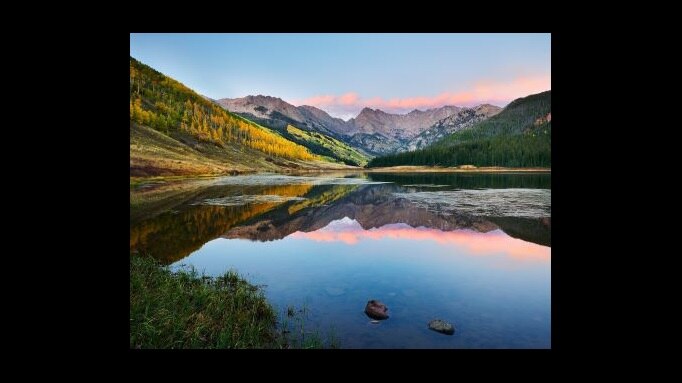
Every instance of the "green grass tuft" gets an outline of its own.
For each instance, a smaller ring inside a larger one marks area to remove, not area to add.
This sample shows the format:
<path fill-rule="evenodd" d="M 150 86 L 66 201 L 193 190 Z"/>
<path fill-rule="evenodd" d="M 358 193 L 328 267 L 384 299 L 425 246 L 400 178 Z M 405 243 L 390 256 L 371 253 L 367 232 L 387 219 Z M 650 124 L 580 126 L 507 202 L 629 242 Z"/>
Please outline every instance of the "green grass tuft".
<path fill-rule="evenodd" d="M 231 271 L 220 277 L 214 278 L 199 275 L 193 270 L 171 273 L 167 267 L 162 267 L 151 258 L 132 256 L 130 260 L 130 348 L 256 348 L 277 347 L 275 334 L 276 314 L 259 288 L 250 284 L 235 273 Z"/>
<path fill-rule="evenodd" d="M 267 301 L 260 287 L 254 286 L 232 271 L 216 278 L 198 274 L 194 269 L 172 272 L 152 258 L 143 256 L 130 256 L 130 348 L 137 348 L 309 348 L 324 348 L 325 344 L 317 332 L 306 331 L 305 327 L 308 311 L 305 306 L 297 314 L 294 307 L 289 306 L 280 324 L 281 330 L 277 329 L 279 322 L 275 311 Z M 329 340 L 329 347 L 338 349 L 338 340 L 332 336 Z M 289 331 L 289 320 L 295 327 Z"/>

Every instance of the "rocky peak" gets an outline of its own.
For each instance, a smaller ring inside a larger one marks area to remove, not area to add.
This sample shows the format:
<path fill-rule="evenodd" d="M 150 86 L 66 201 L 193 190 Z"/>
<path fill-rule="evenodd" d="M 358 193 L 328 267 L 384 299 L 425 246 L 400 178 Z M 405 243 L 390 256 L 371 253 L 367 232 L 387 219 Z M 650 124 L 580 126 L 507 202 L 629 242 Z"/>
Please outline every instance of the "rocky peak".
<path fill-rule="evenodd" d="M 252 102 L 264 101 L 271 102 L 275 101 L 276 102 L 283 102 L 283 100 L 279 98 L 271 96 L 263 95 L 258 94 L 260 95 L 251 95 L 244 97 L 248 100 Z"/>
<path fill-rule="evenodd" d="M 432 126 L 423 131 L 403 145 L 399 151 L 405 151 L 423 148 L 454 132 L 472 127 L 476 123 L 492 116 L 500 112 L 503 108 L 488 104 L 484 104 L 471 108 L 464 108 L 452 107 L 451 111 L 456 111 L 456 112 L 435 122 Z"/>
<path fill-rule="evenodd" d="M 270 118 L 276 112 L 289 118 L 296 121 L 304 121 L 304 118 L 296 107 L 279 98 L 270 96 L 258 95 L 250 95 L 245 97 L 232 99 L 227 98 L 218 100 L 218 103 L 227 109 L 232 112 L 245 114 L 261 118 Z"/>

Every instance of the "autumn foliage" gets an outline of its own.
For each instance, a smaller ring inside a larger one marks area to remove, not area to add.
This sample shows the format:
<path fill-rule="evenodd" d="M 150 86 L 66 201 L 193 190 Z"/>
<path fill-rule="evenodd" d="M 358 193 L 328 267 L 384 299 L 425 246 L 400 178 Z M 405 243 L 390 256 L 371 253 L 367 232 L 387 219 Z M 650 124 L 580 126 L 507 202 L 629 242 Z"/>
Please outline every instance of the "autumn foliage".
<path fill-rule="evenodd" d="M 318 159 L 307 148 L 292 142 L 261 126 L 227 111 L 220 106 L 204 98 L 182 84 L 143 64 L 131 57 L 130 62 L 130 119 L 136 123 L 150 127 L 167 135 L 185 133 L 201 141 L 223 146 L 227 143 L 234 143 L 260 151 L 268 155 L 296 160 L 309 160 Z"/>

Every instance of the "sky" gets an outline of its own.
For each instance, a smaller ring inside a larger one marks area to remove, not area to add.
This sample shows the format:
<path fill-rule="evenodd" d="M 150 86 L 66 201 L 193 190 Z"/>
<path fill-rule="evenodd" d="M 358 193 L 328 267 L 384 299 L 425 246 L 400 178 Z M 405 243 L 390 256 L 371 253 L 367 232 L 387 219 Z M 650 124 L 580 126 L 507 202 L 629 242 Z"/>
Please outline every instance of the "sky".
<path fill-rule="evenodd" d="M 278 97 L 297 106 L 313 105 L 343 119 L 354 117 L 365 107 L 396 113 L 407 113 L 415 109 L 424 110 L 445 105 L 470 106 L 486 103 L 502 106 L 517 98 L 551 89 L 551 34 L 235 34 L 135 34 L 130 34 L 130 54 L 140 61 L 181 82 L 199 93 L 214 99 L 243 97 L 258 94 Z"/>

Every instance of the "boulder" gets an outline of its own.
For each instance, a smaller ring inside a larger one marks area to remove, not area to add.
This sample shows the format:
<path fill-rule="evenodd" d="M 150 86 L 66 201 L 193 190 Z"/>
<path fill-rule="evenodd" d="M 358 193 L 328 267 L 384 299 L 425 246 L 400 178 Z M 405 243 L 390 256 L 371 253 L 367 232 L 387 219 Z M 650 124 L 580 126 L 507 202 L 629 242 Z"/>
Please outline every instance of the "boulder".
<path fill-rule="evenodd" d="M 386 305 L 379 301 L 375 300 L 371 300 L 367 302 L 365 309 L 366 315 L 373 319 L 378 320 L 384 320 L 390 318 L 386 313 L 388 309 Z"/>
<path fill-rule="evenodd" d="M 428 328 L 434 331 L 442 333 L 448 335 L 453 335 L 454 333 L 454 326 L 451 324 L 445 321 L 439 319 L 435 319 L 435 320 L 430 321 L 428 325 Z"/>

